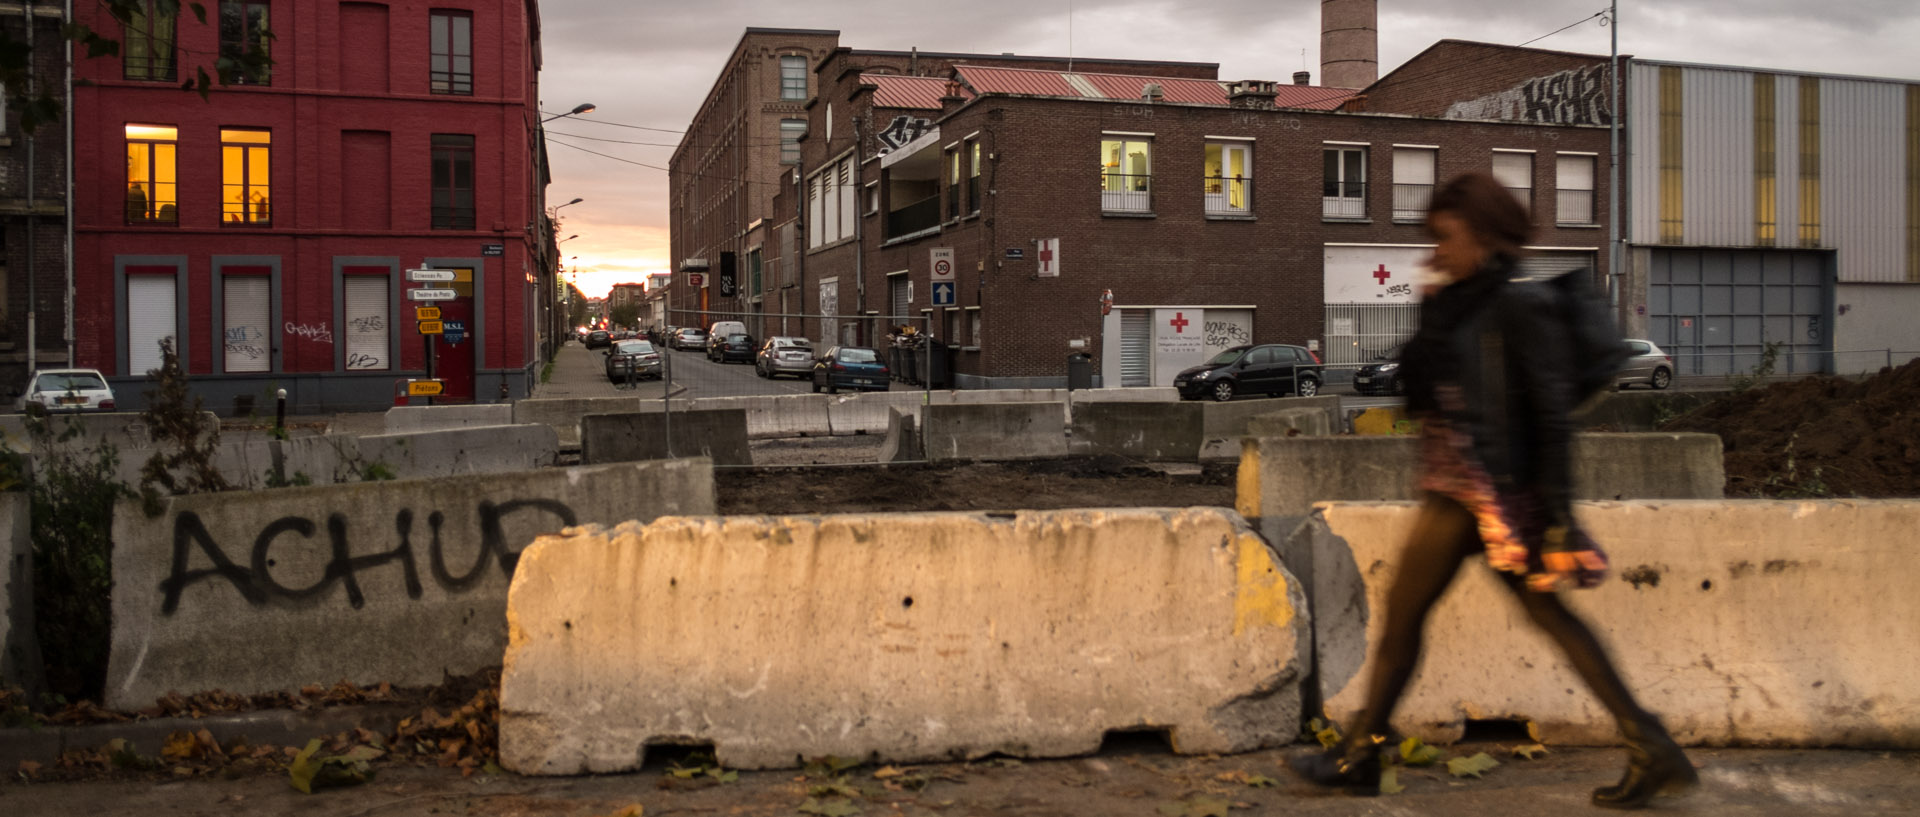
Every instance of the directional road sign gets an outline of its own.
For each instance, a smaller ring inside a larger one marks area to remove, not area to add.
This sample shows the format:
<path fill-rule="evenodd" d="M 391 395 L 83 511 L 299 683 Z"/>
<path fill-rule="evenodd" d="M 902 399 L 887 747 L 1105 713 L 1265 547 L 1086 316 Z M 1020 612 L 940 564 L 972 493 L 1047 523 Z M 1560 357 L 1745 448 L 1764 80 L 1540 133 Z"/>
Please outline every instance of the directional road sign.
<path fill-rule="evenodd" d="M 435 335 L 443 333 L 443 322 L 439 320 L 424 320 L 418 322 L 419 333 L 425 335 Z"/>
<path fill-rule="evenodd" d="M 409 299 L 415 301 L 433 301 L 450 300 L 456 297 L 455 289 L 412 289 L 407 291 Z"/>
<path fill-rule="evenodd" d="M 441 309 L 438 307 L 433 307 L 422 306 L 416 308 L 416 319 L 422 321 L 439 320 L 441 317 Z"/>
<path fill-rule="evenodd" d="M 932 306 L 953 306 L 955 302 L 955 285 L 950 281 L 937 281 L 932 284 L 931 295 Z"/>
<path fill-rule="evenodd" d="M 443 381 L 437 380 L 408 380 L 408 396 L 437 396 L 443 393 L 444 387 Z"/>
<path fill-rule="evenodd" d="M 450 282 L 455 280 L 455 274 L 454 270 L 429 269 L 408 269 L 407 274 L 407 280 L 415 282 Z"/>

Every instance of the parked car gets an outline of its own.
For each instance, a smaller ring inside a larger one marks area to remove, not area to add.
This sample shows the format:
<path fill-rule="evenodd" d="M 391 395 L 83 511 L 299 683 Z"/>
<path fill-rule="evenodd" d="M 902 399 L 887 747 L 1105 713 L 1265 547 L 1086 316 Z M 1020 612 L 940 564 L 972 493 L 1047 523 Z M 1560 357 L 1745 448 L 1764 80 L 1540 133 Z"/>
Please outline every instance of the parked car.
<path fill-rule="evenodd" d="M 1173 384 L 1183 399 L 1210 398 L 1224 403 L 1239 394 L 1249 394 L 1314 396 L 1324 376 L 1319 357 L 1305 347 L 1277 344 L 1237 346 L 1224 350 L 1203 364 L 1184 370 L 1177 375 Z"/>
<path fill-rule="evenodd" d="M 756 345 L 754 339 L 749 335 L 742 333 L 729 333 L 724 335 L 718 334 L 711 335 L 707 349 L 707 358 L 724 364 L 735 360 L 752 364 L 755 357 Z"/>
<path fill-rule="evenodd" d="M 878 352 L 867 347 L 836 346 L 828 349 L 815 360 L 812 375 L 814 392 L 838 393 L 839 389 L 885 391 L 889 389 L 889 371 Z"/>
<path fill-rule="evenodd" d="M 31 378 L 16 405 L 17 409 L 24 412 L 31 406 L 50 411 L 114 411 L 116 407 L 114 395 L 101 372 L 93 369 L 51 369 L 39 371 Z"/>
<path fill-rule="evenodd" d="M 586 335 L 584 344 L 587 349 L 604 348 L 611 344 L 611 333 L 607 330 L 594 330 Z"/>
<path fill-rule="evenodd" d="M 1621 388 L 1634 384 L 1645 384 L 1654 389 L 1666 389 L 1671 385 L 1673 370 L 1672 358 L 1651 341 L 1642 339 L 1627 339 L 1627 343 L 1632 354 L 1616 377 L 1616 383 Z"/>
<path fill-rule="evenodd" d="M 1406 342 L 1400 342 L 1376 357 L 1376 362 L 1365 365 L 1355 371 L 1353 382 L 1356 393 L 1372 395 L 1398 395 L 1404 393 L 1404 383 L 1399 371 L 1401 354 Z"/>
<path fill-rule="evenodd" d="M 707 329 L 709 337 L 724 337 L 734 334 L 749 334 L 745 323 L 741 321 L 722 320 L 713 322 Z"/>
<path fill-rule="evenodd" d="M 704 330 L 691 327 L 683 327 L 674 333 L 669 345 L 673 350 L 704 350 L 708 338 Z"/>
<path fill-rule="evenodd" d="M 805 338 L 789 336 L 775 336 L 768 339 L 760 348 L 755 361 L 756 374 L 769 379 L 784 374 L 802 378 L 811 376 L 814 363 L 813 351 L 810 341 Z"/>
<path fill-rule="evenodd" d="M 651 342 L 644 340 L 624 340 L 613 345 L 606 355 L 605 368 L 608 379 L 614 382 L 621 382 L 627 380 L 630 373 L 636 380 L 662 377 L 663 362 L 657 349 Z"/>

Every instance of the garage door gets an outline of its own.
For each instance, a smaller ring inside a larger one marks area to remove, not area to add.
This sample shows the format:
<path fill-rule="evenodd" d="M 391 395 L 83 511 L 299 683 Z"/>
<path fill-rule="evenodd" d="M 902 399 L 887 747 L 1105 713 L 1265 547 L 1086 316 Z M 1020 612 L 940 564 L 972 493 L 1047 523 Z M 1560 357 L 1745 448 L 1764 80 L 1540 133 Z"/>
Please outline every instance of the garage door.
<path fill-rule="evenodd" d="M 1831 350 L 1828 315 L 1832 298 L 1828 253 L 1784 250 L 1703 250 L 1657 249 L 1651 252 L 1648 297 L 1649 338 L 1674 357 L 1677 371 L 1683 375 L 1722 375 L 1751 372 L 1758 367 L 1769 344 L 1777 344 L 1773 371 L 1784 374 L 1829 371 Z"/>
<path fill-rule="evenodd" d="M 1535 279 L 1550 278 L 1568 272 L 1584 269 L 1592 270 L 1597 269 L 1597 256 L 1596 252 L 1581 250 L 1577 251 L 1554 250 L 1550 251 L 1532 251 L 1520 263 L 1520 279 Z M 1596 272 L 1596 282 L 1600 280 Z"/>
<path fill-rule="evenodd" d="M 1152 385 L 1152 356 L 1153 352 L 1152 311 L 1145 309 L 1128 309 L 1121 312 L 1121 387 L 1146 387 Z"/>

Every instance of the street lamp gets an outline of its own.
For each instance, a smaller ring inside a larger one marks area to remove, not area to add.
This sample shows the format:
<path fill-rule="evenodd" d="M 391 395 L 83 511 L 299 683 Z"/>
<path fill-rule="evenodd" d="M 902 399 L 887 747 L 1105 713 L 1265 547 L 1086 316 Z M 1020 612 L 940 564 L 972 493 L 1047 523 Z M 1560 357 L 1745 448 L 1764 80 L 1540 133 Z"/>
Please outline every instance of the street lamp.
<path fill-rule="evenodd" d="M 569 116 L 575 116 L 589 113 L 595 110 L 596 106 L 591 103 L 583 103 L 573 108 L 570 112 L 549 117 L 540 121 L 543 123 Z"/>
<path fill-rule="evenodd" d="M 566 238 L 555 241 L 556 245 L 559 243 L 563 243 L 566 241 L 574 239 L 580 237 L 576 233 L 575 235 L 571 235 Z"/>

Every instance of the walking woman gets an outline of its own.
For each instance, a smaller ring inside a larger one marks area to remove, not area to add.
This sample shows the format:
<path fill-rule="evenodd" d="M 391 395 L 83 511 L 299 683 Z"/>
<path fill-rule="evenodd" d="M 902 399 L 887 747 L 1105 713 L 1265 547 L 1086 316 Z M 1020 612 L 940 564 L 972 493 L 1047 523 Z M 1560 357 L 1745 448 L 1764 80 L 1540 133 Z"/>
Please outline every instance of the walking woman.
<path fill-rule="evenodd" d="M 1365 710 L 1340 746 L 1295 761 L 1296 771 L 1317 784 L 1376 794 L 1391 715 L 1418 664 L 1425 619 L 1463 562 L 1481 553 L 1539 627 L 1557 643 L 1590 689 L 1616 719 L 1629 747 L 1629 766 L 1619 783 L 1594 790 L 1592 803 L 1615 808 L 1642 808 L 1657 795 L 1682 793 L 1698 783 L 1694 768 L 1654 715 L 1640 707 L 1588 625 L 1559 598 L 1561 588 L 1596 586 L 1606 574 L 1606 555 L 1575 525 L 1570 506 L 1568 447 L 1575 386 L 1569 329 L 1544 287 L 1512 284 L 1522 249 L 1531 237 L 1530 218 L 1515 198 L 1490 175 L 1475 173 L 1455 179 L 1433 194 L 1426 225 L 1437 245 L 1430 263 L 1440 278 L 1423 299 L 1420 328 L 1401 354 L 1409 413 L 1421 421 L 1421 508 L 1386 599 L 1385 627 L 1372 668 Z"/>

